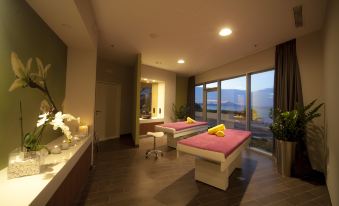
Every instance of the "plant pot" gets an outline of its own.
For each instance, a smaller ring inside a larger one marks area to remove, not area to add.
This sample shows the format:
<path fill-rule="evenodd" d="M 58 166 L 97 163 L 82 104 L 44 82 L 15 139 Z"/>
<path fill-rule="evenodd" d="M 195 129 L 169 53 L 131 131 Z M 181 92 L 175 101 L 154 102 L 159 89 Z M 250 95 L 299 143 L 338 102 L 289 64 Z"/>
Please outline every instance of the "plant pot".
<path fill-rule="evenodd" d="M 294 163 L 295 157 L 296 142 L 292 142 L 280 140 L 276 140 L 275 142 L 276 146 L 276 161 L 278 173 L 285 177 L 290 177 L 291 175 L 291 171 L 293 163 Z"/>

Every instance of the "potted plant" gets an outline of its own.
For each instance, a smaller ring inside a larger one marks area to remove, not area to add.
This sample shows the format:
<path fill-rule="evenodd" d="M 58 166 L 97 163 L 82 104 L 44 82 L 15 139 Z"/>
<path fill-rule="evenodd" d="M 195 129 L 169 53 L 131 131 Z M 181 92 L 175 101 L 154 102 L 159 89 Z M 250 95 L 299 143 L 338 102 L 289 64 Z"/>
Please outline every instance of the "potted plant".
<path fill-rule="evenodd" d="M 291 111 L 287 111 L 283 112 L 278 109 L 275 113 L 274 117 L 274 121 L 270 128 L 275 138 L 275 146 L 276 152 L 277 168 L 279 173 L 284 176 L 291 176 L 291 169 L 294 162 L 295 156 L 295 152 L 296 146 L 298 142 L 303 141 L 306 135 L 306 125 L 310 122 L 315 118 L 320 116 L 319 110 L 323 104 L 323 103 L 313 108 L 316 101 L 316 99 L 309 104 L 305 106 L 301 106 Z"/>
<path fill-rule="evenodd" d="M 60 129 L 64 135 L 68 143 L 71 143 L 73 137 L 72 136 L 69 127 L 64 123 L 67 121 L 79 120 L 69 114 L 64 114 L 58 110 L 49 92 L 46 81 L 47 77 L 47 73 L 51 65 L 44 66 L 42 62 L 39 58 L 36 58 L 37 69 L 32 69 L 31 67 L 33 59 L 31 58 L 24 64 L 15 52 L 11 52 L 11 62 L 13 71 L 15 75 L 15 79 L 9 89 L 10 92 L 20 88 L 31 88 L 39 91 L 43 94 L 44 99 L 41 103 L 40 108 L 41 112 L 33 132 L 29 132 L 24 135 L 22 123 L 22 116 L 21 103 L 20 101 L 21 139 L 21 147 L 14 150 L 9 154 L 8 174 L 8 178 L 12 178 L 17 177 L 36 174 L 40 172 L 40 163 L 44 161 L 41 159 L 42 155 L 41 149 L 46 147 L 40 143 L 44 129 L 49 125 L 53 126 L 53 130 Z"/>
<path fill-rule="evenodd" d="M 179 107 L 177 107 L 174 103 L 172 106 L 172 111 L 174 115 L 174 120 L 177 121 L 184 121 L 187 117 L 188 111 L 188 107 L 186 105 L 182 105 Z"/>

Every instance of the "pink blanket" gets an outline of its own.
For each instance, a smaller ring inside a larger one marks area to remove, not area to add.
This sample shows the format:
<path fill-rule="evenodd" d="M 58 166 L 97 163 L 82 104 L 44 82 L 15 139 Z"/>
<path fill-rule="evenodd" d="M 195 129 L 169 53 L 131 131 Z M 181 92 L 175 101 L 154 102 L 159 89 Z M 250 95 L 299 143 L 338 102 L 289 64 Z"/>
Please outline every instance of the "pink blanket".
<path fill-rule="evenodd" d="M 200 122 L 198 121 L 192 124 L 188 124 L 184 121 L 180 122 L 167 123 L 159 125 L 159 126 L 175 129 L 177 131 L 178 131 L 191 128 L 193 127 L 206 125 L 209 123 L 205 122 Z"/>
<path fill-rule="evenodd" d="M 225 132 L 225 137 L 218 137 L 214 135 L 211 135 L 206 132 L 189 138 L 185 139 L 179 141 L 178 144 L 181 144 L 206 150 L 223 153 L 226 157 L 229 155 L 243 143 L 251 136 L 251 132 L 231 129 L 227 129 L 223 132 Z"/>

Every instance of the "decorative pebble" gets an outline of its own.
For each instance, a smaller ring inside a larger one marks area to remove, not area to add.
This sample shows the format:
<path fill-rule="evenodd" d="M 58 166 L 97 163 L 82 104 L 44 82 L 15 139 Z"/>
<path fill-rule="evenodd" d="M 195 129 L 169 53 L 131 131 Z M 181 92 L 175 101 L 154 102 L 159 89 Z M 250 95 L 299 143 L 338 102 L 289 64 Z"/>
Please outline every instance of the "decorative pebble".
<path fill-rule="evenodd" d="M 69 148 L 69 143 L 65 141 L 61 144 L 61 149 L 64 150 L 70 149 Z"/>
<path fill-rule="evenodd" d="M 54 154 L 60 154 L 61 152 L 61 150 L 59 146 L 55 145 L 54 148 L 51 149 L 51 153 Z"/>
<path fill-rule="evenodd" d="M 40 163 L 39 159 L 27 159 L 27 160 L 11 161 L 8 166 L 7 171 L 8 178 L 10 179 L 18 177 L 33 175 L 41 173 L 40 172 Z"/>

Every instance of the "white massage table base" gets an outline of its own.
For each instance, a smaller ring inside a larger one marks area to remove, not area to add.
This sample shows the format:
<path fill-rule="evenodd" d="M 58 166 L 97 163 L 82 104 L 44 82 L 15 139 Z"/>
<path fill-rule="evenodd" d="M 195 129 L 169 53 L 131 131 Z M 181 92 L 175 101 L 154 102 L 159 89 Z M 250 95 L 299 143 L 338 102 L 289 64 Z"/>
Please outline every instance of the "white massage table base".
<path fill-rule="evenodd" d="M 177 146 L 177 142 L 182 139 L 190 137 L 206 131 L 207 131 L 208 127 L 208 125 L 206 125 L 198 126 L 183 130 L 179 131 L 175 131 L 175 130 L 163 127 L 156 125 L 155 127 L 155 131 L 159 132 L 163 132 L 166 134 L 167 138 L 167 146 L 174 148 L 178 147 Z"/>
<path fill-rule="evenodd" d="M 197 156 L 196 157 L 195 162 L 195 180 L 202 182 L 220 189 L 225 190 L 228 188 L 229 178 L 233 172 L 237 168 L 241 168 L 242 162 L 242 151 L 246 149 L 251 139 L 248 139 L 234 151 L 225 159 L 224 154 L 216 152 L 209 151 L 188 146 L 179 144 L 177 150 L 177 155 L 182 152 Z"/>

